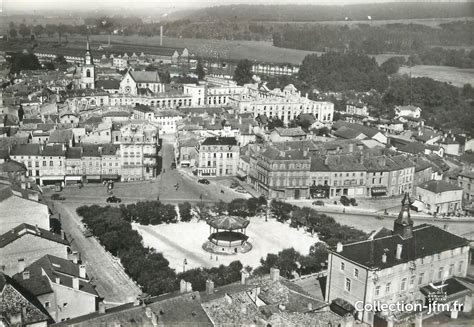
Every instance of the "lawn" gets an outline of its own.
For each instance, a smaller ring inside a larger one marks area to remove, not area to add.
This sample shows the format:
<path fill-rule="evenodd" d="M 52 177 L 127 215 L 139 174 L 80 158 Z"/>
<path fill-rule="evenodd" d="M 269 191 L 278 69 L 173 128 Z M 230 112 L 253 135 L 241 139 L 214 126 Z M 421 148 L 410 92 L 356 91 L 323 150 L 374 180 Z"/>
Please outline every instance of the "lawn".
<path fill-rule="evenodd" d="M 428 77 L 438 81 L 445 82 L 457 87 L 461 87 L 465 84 L 473 84 L 474 78 L 474 69 L 463 69 L 454 67 L 444 66 L 419 65 L 411 67 L 404 66 L 399 69 L 399 74 L 409 74 L 411 73 L 412 77 Z"/>
<path fill-rule="evenodd" d="M 133 229 L 137 230 L 143 238 L 144 245 L 155 248 L 158 252 L 162 252 L 172 268 L 179 272 L 183 271 L 183 260 L 187 260 L 186 269 L 194 268 L 202 266 L 207 267 L 218 266 L 222 264 L 228 264 L 233 261 L 240 260 L 244 266 L 249 265 L 255 268 L 260 264 L 260 258 L 265 257 L 267 253 L 277 253 L 283 249 L 293 247 L 302 254 L 308 254 L 310 246 L 318 241 L 317 237 L 296 229 L 290 228 L 288 224 L 282 224 L 273 219 L 266 222 L 264 218 L 252 218 L 246 233 L 253 247 L 251 251 L 245 254 L 227 255 L 219 255 L 216 262 L 216 256 L 206 252 L 201 247 L 209 235 L 209 227 L 204 221 L 172 224 L 167 225 L 145 226 L 133 223 Z"/>

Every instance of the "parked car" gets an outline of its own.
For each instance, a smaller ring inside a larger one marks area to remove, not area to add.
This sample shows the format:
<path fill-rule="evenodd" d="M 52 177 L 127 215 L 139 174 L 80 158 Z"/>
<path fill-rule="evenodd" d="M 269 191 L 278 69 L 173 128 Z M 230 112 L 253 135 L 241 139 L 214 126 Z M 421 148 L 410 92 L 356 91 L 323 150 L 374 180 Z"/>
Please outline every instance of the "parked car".
<path fill-rule="evenodd" d="M 314 202 L 313 200 L 312 205 L 317 206 L 324 206 L 325 204 L 323 201 L 319 200 L 315 201 Z"/>
<path fill-rule="evenodd" d="M 111 196 L 107 198 L 106 201 L 108 203 L 121 203 L 121 199 L 115 196 Z"/>
<path fill-rule="evenodd" d="M 205 179 L 199 179 L 198 182 L 199 183 L 208 185 L 206 184 L 210 184 L 209 180 Z"/>
<path fill-rule="evenodd" d="M 51 199 L 54 200 L 64 200 L 67 199 L 63 196 L 59 194 L 55 193 L 51 195 Z"/>
<path fill-rule="evenodd" d="M 344 206 L 348 206 L 352 203 L 351 202 L 347 196 L 341 196 L 340 201 Z"/>
<path fill-rule="evenodd" d="M 350 201 L 350 202 L 352 206 L 356 206 L 359 204 L 357 203 L 355 198 L 351 198 Z"/>

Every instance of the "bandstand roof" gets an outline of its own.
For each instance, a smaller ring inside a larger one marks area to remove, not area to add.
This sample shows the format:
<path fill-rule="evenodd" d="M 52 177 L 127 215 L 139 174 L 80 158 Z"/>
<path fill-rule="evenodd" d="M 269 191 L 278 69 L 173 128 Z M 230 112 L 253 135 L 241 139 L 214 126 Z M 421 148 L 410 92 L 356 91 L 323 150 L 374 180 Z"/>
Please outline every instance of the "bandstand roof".
<path fill-rule="evenodd" d="M 249 222 L 250 221 L 242 217 L 234 216 L 220 216 L 218 217 L 213 218 L 207 223 L 212 227 L 213 227 L 217 229 L 228 230 L 236 230 L 240 229 L 245 228 L 248 226 Z"/>

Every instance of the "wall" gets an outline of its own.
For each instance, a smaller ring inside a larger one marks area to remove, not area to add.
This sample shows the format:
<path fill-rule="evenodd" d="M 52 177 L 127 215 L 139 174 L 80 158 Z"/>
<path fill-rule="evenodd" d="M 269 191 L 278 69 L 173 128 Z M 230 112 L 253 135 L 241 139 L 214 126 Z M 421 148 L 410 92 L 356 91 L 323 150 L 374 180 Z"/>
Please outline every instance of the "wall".
<path fill-rule="evenodd" d="M 50 229 L 49 216 L 49 212 L 48 207 L 44 204 L 12 195 L 8 198 L 0 202 L 0 213 L 1 217 L 0 230 L 0 236 L 23 223 L 27 223 L 48 230 Z"/>
<path fill-rule="evenodd" d="M 0 249 L 0 268 L 5 265 L 4 273 L 11 275 L 19 272 L 18 259 L 20 258 L 24 258 L 25 267 L 31 264 L 42 257 L 47 254 L 67 259 L 67 246 L 56 242 L 47 240 L 27 233 L 15 241 Z"/>

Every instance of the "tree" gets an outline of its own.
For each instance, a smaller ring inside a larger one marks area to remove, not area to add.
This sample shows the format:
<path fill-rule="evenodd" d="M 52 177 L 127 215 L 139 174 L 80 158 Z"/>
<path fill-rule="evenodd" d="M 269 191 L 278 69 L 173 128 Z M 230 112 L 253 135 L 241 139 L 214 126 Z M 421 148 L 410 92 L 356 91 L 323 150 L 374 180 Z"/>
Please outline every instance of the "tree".
<path fill-rule="evenodd" d="M 405 61 L 403 57 L 393 57 L 388 59 L 388 60 L 381 64 L 381 68 L 387 75 L 391 75 L 397 73 L 400 67 L 400 65 L 404 63 Z"/>
<path fill-rule="evenodd" d="M 67 62 L 64 56 L 65 55 L 59 54 L 55 57 L 54 61 L 59 64 L 67 64 Z"/>
<path fill-rule="evenodd" d="M 41 25 L 35 25 L 33 28 L 33 32 L 36 36 L 37 37 L 42 34 L 45 33 L 45 28 Z"/>
<path fill-rule="evenodd" d="M 20 35 L 24 38 L 28 37 L 31 33 L 29 28 L 24 24 L 22 22 L 19 27 L 19 31 Z"/>
<path fill-rule="evenodd" d="M 24 115 L 24 110 L 22 105 L 20 103 L 20 106 L 18 110 L 18 114 L 19 122 L 22 122 Z"/>
<path fill-rule="evenodd" d="M 185 203 L 181 203 L 178 205 L 181 219 L 181 221 L 186 222 L 190 221 L 192 219 L 191 208 L 191 204 L 188 202 L 183 202 Z"/>
<path fill-rule="evenodd" d="M 197 75 L 199 80 L 203 80 L 206 74 L 203 66 L 201 62 L 202 61 L 198 61 L 197 63 L 196 72 Z"/>
<path fill-rule="evenodd" d="M 22 70 L 36 70 L 41 69 L 41 66 L 39 62 L 37 57 L 33 54 L 27 53 L 16 53 L 12 55 L 11 62 L 10 73 L 17 73 Z"/>
<path fill-rule="evenodd" d="M 54 66 L 53 62 L 47 61 L 49 62 L 45 62 L 44 65 L 45 69 L 48 70 L 55 70 L 55 66 Z"/>
<path fill-rule="evenodd" d="M 16 38 L 18 34 L 16 29 L 15 28 L 11 28 L 9 32 L 10 37 L 14 39 Z"/>
<path fill-rule="evenodd" d="M 244 85 L 244 84 L 252 82 L 253 73 L 252 72 L 252 64 L 250 60 L 246 59 L 239 61 L 239 62 L 234 72 L 233 80 L 237 82 L 238 85 Z"/>
<path fill-rule="evenodd" d="M 282 127 L 284 126 L 284 122 L 280 119 L 278 117 L 274 117 L 274 118 L 268 121 L 268 128 L 269 130 L 273 130 L 273 129 L 278 127 Z"/>

